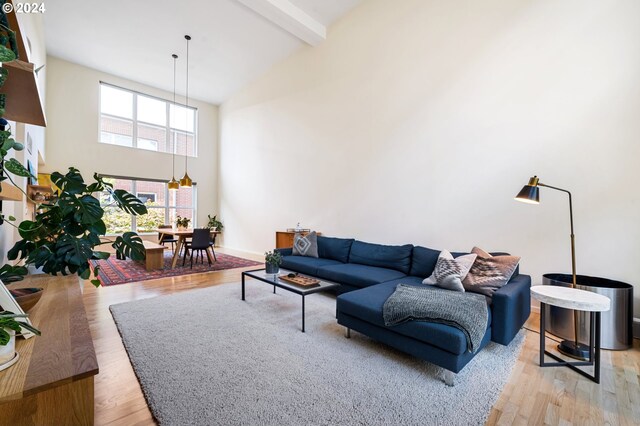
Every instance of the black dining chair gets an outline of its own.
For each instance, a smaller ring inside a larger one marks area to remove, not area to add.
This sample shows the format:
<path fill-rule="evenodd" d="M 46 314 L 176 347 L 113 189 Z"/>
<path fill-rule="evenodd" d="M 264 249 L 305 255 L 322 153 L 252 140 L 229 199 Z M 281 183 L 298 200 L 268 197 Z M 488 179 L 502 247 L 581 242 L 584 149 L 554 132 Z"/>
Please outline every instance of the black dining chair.
<path fill-rule="evenodd" d="M 213 233 L 213 237 L 210 236 L 210 240 L 209 245 L 213 254 L 214 260 L 216 262 L 217 262 L 217 258 L 215 252 L 215 248 L 216 233 Z"/>
<path fill-rule="evenodd" d="M 161 233 L 159 233 L 159 244 L 164 245 L 167 243 L 171 243 L 171 248 L 173 253 L 175 249 L 175 243 L 177 243 L 177 239 L 175 236 Z M 172 229 L 172 225 L 160 225 L 159 224 L 158 229 Z"/>
<path fill-rule="evenodd" d="M 191 270 L 193 267 L 193 256 L 195 251 L 200 255 L 202 263 L 204 262 L 203 253 L 206 254 L 206 250 L 210 247 L 211 238 L 210 240 L 210 230 L 206 228 L 198 228 L 193 230 L 193 234 L 191 242 L 186 242 L 186 246 L 184 255 L 183 260 L 183 266 L 184 266 L 188 252 L 190 255 L 190 264 Z M 211 261 L 208 255 L 207 257 L 209 265 L 211 265 Z M 196 263 L 197 261 L 197 254 L 196 256 Z"/>

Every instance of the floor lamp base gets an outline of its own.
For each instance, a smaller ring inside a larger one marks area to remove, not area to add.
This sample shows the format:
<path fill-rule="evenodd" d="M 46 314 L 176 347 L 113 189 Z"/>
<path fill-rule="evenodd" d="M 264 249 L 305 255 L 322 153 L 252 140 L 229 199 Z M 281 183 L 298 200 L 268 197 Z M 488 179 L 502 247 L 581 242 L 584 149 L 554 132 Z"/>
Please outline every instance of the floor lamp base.
<path fill-rule="evenodd" d="M 575 341 L 563 340 L 557 347 L 558 351 L 563 354 L 572 358 L 580 360 L 588 361 L 590 353 L 589 346 L 579 343 L 573 342 Z"/>

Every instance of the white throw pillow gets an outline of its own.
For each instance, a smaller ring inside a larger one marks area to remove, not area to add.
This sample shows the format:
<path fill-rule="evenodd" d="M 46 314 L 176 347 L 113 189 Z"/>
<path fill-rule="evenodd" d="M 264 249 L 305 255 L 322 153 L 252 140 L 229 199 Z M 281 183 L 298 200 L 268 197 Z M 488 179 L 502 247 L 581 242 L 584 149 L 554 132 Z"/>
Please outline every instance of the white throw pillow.
<path fill-rule="evenodd" d="M 440 254 L 433 272 L 431 276 L 423 280 L 423 284 L 430 285 L 434 285 L 451 290 L 465 292 L 462 282 L 467 275 L 473 264 L 477 256 L 476 254 L 463 255 L 454 259 L 451 253 L 444 249 Z"/>

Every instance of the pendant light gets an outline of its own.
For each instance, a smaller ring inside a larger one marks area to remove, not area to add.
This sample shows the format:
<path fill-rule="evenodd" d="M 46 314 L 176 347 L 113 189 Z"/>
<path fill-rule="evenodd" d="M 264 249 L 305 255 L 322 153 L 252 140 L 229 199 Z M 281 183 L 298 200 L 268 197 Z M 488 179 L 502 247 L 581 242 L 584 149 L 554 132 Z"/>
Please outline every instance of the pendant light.
<path fill-rule="evenodd" d="M 188 99 L 189 67 L 189 42 L 192 38 L 188 35 L 184 35 L 185 39 L 187 40 L 186 61 L 186 88 L 185 123 L 185 127 L 188 120 L 188 106 L 189 97 Z M 188 157 L 186 135 L 185 136 L 185 173 L 183 177 L 180 181 L 180 187 L 191 188 L 192 186 L 192 180 L 188 174 Z"/>
<path fill-rule="evenodd" d="M 175 142 L 176 138 L 174 138 L 172 153 L 172 179 L 167 183 L 167 187 L 169 191 L 177 191 L 179 188 L 179 182 L 175 178 L 175 158 L 176 144 Z M 176 54 L 172 54 L 173 62 L 173 102 L 174 112 L 175 114 L 176 91 L 176 61 L 178 57 Z"/>

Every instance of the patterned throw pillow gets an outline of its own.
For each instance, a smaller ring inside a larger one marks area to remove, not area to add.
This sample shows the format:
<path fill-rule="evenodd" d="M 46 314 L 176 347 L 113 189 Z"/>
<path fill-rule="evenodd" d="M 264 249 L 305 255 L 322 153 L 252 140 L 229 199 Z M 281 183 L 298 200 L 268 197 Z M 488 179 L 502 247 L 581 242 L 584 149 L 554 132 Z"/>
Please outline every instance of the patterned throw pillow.
<path fill-rule="evenodd" d="M 443 250 L 440 254 L 437 261 L 433 274 L 429 277 L 423 280 L 423 284 L 433 285 L 450 290 L 465 292 L 462 281 L 467 275 L 477 256 L 476 254 L 472 254 L 460 256 L 454 259 L 450 252 Z"/>
<path fill-rule="evenodd" d="M 318 254 L 317 235 L 315 231 L 313 231 L 308 234 L 304 236 L 301 234 L 296 233 L 294 237 L 294 241 L 293 245 L 292 254 L 294 255 L 318 258 Z"/>
<path fill-rule="evenodd" d="M 463 281 L 463 285 L 466 291 L 479 293 L 491 298 L 495 292 L 509 281 L 518 265 L 520 257 L 507 255 L 493 256 L 481 249 L 474 247 L 471 252 L 478 255 L 478 256 L 465 279 Z"/>

